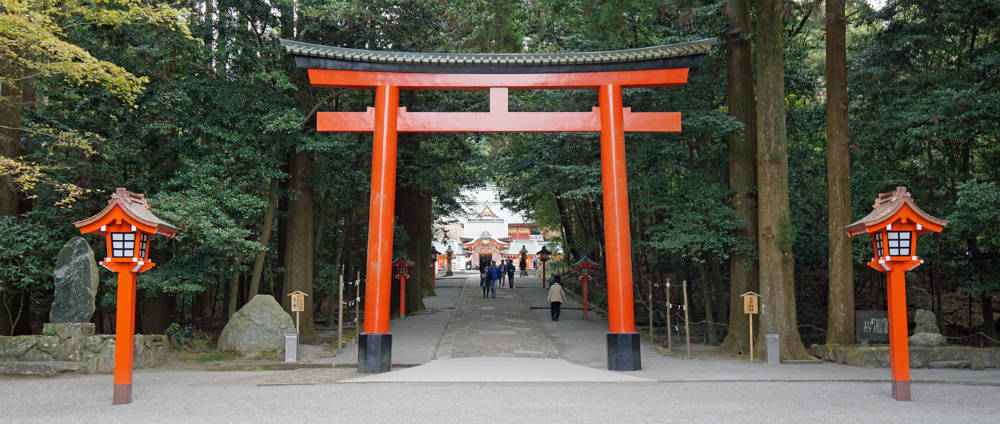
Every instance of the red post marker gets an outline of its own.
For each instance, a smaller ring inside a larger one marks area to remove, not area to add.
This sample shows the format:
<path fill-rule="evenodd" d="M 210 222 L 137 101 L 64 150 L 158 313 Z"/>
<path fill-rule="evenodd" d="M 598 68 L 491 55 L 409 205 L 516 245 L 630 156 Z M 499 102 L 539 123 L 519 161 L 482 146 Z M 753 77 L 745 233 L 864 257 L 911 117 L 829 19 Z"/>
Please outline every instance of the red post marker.
<path fill-rule="evenodd" d="M 546 263 L 550 258 L 551 252 L 547 250 L 547 246 L 543 246 L 541 250 L 536 253 L 539 257 L 539 259 L 542 263 L 542 288 L 545 288 L 546 276 Z"/>
<path fill-rule="evenodd" d="M 588 285 L 589 281 L 592 276 L 594 271 L 598 268 L 598 264 L 592 261 L 584 255 L 580 260 L 572 265 L 579 273 L 582 282 L 583 304 L 583 316 L 586 317 L 588 309 Z"/>
<path fill-rule="evenodd" d="M 84 234 L 97 234 L 105 237 L 108 256 L 100 262 L 101 266 L 118 274 L 115 351 L 113 405 L 131 403 L 134 347 L 136 284 L 136 275 L 150 269 L 156 265 L 149 260 L 150 239 L 153 234 L 173 237 L 179 229 L 161 220 L 152 213 L 143 194 L 130 193 L 124 188 L 117 188 L 105 208 L 96 215 L 74 224 Z"/>
<path fill-rule="evenodd" d="M 393 267 L 395 268 L 397 277 L 400 281 L 400 305 L 399 310 L 401 319 L 405 318 L 406 279 L 410 277 L 408 270 L 415 265 L 404 258 L 400 258 L 393 262 Z"/>
<path fill-rule="evenodd" d="M 871 234 L 875 256 L 867 264 L 878 271 L 887 273 L 887 286 L 891 373 L 893 398 L 899 401 L 911 401 L 909 369 L 908 336 L 905 281 L 905 271 L 911 270 L 923 263 L 915 254 L 917 237 L 928 232 L 941 232 L 948 222 L 927 214 L 914 204 L 906 187 L 897 187 L 895 191 L 879 194 L 873 206 L 873 211 L 860 220 L 844 228 L 851 237 L 862 234 Z"/>

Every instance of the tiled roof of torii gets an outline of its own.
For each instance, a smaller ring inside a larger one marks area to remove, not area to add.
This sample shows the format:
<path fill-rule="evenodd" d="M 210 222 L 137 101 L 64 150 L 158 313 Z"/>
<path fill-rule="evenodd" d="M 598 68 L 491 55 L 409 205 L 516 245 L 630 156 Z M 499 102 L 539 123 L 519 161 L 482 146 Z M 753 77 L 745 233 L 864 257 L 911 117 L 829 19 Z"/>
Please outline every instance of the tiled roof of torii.
<path fill-rule="evenodd" d="M 675 44 L 623 50 L 590 52 L 554 53 L 430 53 L 364 50 L 313 44 L 284 39 L 279 40 L 287 52 L 295 56 L 297 66 L 303 68 L 393 72 L 442 73 L 542 73 L 589 72 L 682 68 L 693 68 L 699 65 L 702 57 L 718 42 L 712 38 Z"/>

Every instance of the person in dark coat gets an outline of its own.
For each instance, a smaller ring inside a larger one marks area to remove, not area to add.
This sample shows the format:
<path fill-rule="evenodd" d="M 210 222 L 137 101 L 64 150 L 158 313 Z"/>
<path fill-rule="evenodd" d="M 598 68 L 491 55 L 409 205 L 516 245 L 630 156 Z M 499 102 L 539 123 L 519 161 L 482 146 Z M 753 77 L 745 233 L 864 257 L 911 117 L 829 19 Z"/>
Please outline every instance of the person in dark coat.
<path fill-rule="evenodd" d="M 489 282 L 490 282 L 488 274 L 488 262 L 482 259 L 480 261 L 479 268 L 481 275 L 481 279 L 480 284 L 482 288 L 483 292 L 483 297 L 486 298 L 488 297 L 489 287 Z"/>
<path fill-rule="evenodd" d="M 519 260 L 520 275 L 522 277 L 526 277 L 528 276 L 527 269 L 527 263 L 526 259 L 523 255 Z"/>
<path fill-rule="evenodd" d="M 507 259 L 506 266 L 505 270 L 506 270 L 508 282 L 510 288 L 514 288 L 513 280 L 516 268 L 513 264 L 513 259 Z"/>

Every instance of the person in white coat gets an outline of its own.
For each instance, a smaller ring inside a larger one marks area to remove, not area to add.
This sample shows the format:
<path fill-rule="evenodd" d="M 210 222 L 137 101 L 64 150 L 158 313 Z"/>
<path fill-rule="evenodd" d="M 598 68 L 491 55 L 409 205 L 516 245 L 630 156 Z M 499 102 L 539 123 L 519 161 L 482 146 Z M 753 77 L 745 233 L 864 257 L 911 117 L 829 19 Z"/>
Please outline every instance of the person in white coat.
<path fill-rule="evenodd" d="M 558 321 L 560 313 L 561 305 L 566 302 L 565 292 L 564 292 L 560 277 L 557 275 L 553 275 L 550 281 L 550 285 L 547 298 L 550 303 L 551 315 L 553 321 Z"/>

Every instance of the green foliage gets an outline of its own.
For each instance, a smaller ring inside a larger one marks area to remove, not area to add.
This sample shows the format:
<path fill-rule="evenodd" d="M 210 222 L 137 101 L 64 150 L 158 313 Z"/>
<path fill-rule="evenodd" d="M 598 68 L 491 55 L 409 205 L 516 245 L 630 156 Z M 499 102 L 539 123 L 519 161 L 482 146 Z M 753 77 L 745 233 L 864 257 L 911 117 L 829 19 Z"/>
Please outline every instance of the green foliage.
<path fill-rule="evenodd" d="M 183 325 L 173 322 L 163 331 L 170 341 L 172 349 L 193 352 L 203 352 L 207 350 L 209 338 L 208 334 L 190 325 Z M 215 360 L 213 359 L 204 359 L 207 360 Z"/>

